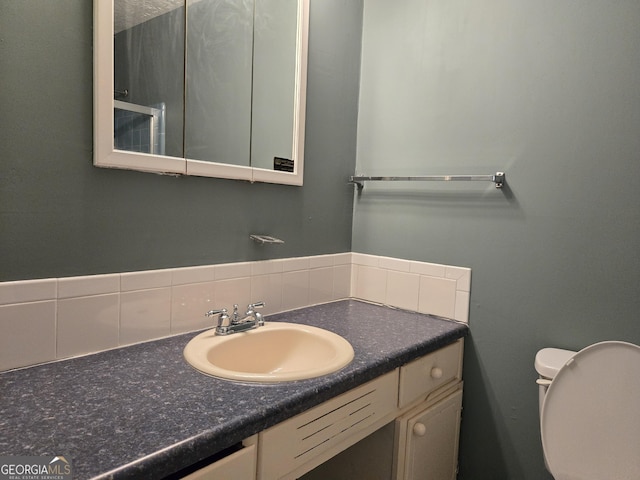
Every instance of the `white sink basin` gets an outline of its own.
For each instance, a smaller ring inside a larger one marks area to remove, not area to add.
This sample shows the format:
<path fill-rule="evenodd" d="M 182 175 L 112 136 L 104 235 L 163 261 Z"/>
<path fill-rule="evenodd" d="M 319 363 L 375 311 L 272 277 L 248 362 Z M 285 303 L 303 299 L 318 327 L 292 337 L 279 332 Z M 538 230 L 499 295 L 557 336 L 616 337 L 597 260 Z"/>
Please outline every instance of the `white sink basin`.
<path fill-rule="evenodd" d="M 195 368 L 203 373 L 217 377 L 239 381 L 272 383 L 313 378 L 337 371 L 350 363 L 355 355 L 349 342 L 335 333 L 319 328 L 305 325 L 281 322 L 267 322 L 265 325 L 252 330 L 223 336 L 215 334 L 214 330 L 203 332 L 192 339 L 185 348 L 184 353 L 185 359 Z"/>

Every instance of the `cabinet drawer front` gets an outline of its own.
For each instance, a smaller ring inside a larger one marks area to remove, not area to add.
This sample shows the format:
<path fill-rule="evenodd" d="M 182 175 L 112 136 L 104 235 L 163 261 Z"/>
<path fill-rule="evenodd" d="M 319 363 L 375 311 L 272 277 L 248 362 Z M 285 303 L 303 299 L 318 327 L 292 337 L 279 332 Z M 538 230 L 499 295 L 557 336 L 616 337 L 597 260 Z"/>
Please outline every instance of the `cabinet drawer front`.
<path fill-rule="evenodd" d="M 256 449 L 256 445 L 249 445 L 241 450 L 211 464 L 183 478 L 183 480 L 207 480 L 220 479 L 251 480 L 256 478 L 256 460 L 257 454 Z"/>
<path fill-rule="evenodd" d="M 405 365 L 400 368 L 399 407 L 402 408 L 419 398 L 425 398 L 441 386 L 461 379 L 463 341 L 459 340 L 455 343 L 434 352 Z"/>
<path fill-rule="evenodd" d="M 276 479 L 283 476 L 344 442 L 349 446 L 370 433 L 367 428 L 377 423 L 396 410 L 398 381 L 398 373 L 394 371 L 356 388 L 277 425 L 261 433 L 259 443 L 260 447 L 259 478 L 268 479 Z"/>

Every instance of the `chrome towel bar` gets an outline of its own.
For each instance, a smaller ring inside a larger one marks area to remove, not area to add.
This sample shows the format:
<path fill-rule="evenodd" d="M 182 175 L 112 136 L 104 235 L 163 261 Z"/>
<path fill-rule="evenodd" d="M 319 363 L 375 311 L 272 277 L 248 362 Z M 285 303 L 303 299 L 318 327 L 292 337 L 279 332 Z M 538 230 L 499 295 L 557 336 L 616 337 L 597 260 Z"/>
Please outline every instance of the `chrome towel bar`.
<path fill-rule="evenodd" d="M 490 181 L 494 183 L 496 188 L 502 188 L 505 182 L 505 172 L 498 172 L 491 175 L 444 175 L 422 176 L 350 176 L 349 182 L 357 185 L 359 189 L 363 189 L 365 181 Z"/>

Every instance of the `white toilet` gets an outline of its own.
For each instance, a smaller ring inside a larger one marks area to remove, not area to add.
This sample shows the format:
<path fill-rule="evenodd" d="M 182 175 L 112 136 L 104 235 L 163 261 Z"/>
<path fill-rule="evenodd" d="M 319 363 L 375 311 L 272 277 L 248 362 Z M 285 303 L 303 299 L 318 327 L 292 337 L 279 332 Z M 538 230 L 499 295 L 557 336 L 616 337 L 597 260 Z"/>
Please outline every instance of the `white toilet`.
<path fill-rule="evenodd" d="M 540 423 L 543 448 L 547 468 L 556 480 L 640 480 L 640 346 L 624 342 L 611 341 L 594 344 L 578 352 L 551 348 L 542 349 L 535 356 L 535 367 L 539 375 Z"/>

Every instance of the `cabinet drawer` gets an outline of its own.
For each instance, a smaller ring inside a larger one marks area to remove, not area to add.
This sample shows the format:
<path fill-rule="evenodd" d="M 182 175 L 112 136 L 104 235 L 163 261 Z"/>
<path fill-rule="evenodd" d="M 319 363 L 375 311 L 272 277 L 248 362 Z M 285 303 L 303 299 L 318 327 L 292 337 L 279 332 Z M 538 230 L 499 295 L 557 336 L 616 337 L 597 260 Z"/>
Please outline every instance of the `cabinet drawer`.
<path fill-rule="evenodd" d="M 403 408 L 419 398 L 425 398 L 441 386 L 461 379 L 462 365 L 463 339 L 429 354 L 403 366 L 400 369 L 399 407 Z"/>
<path fill-rule="evenodd" d="M 225 479 L 244 480 L 252 480 L 256 478 L 257 449 L 255 444 L 248 446 L 199 470 L 198 470 L 183 478 L 183 480 L 221 480 Z"/>
<path fill-rule="evenodd" d="M 394 418 L 397 406 L 398 372 L 395 370 L 281 423 L 261 433 L 259 439 L 259 479 L 293 478 L 304 473 L 360 440 Z"/>

